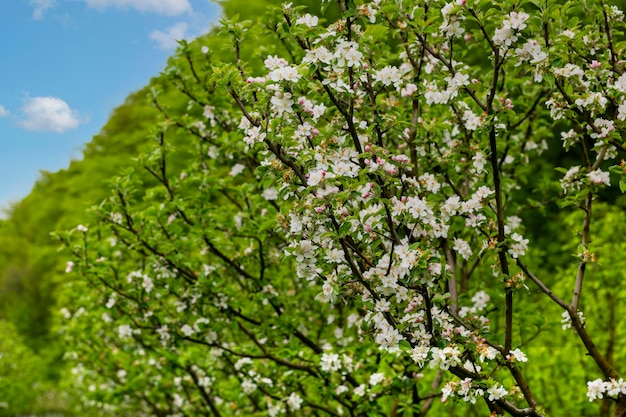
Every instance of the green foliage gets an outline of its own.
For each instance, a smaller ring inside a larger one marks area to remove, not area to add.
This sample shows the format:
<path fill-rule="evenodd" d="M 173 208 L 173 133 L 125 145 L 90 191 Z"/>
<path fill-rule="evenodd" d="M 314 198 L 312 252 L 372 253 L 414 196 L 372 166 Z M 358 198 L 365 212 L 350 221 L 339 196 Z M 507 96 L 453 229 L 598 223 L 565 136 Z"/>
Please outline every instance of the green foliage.
<path fill-rule="evenodd" d="M 55 404 L 56 399 L 50 396 L 51 392 L 46 373 L 46 364 L 27 347 L 18 333 L 11 323 L 0 319 L 0 416 L 5 417 L 38 413 L 42 411 L 55 411 L 59 404 Z"/>

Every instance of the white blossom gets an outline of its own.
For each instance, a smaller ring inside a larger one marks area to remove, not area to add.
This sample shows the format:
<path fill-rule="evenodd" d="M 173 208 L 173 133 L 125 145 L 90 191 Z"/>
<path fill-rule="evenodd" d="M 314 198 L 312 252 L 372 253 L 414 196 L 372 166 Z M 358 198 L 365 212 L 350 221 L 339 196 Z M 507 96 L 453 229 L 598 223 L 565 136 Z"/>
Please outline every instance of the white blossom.
<path fill-rule="evenodd" d="M 514 361 L 521 362 L 527 362 L 528 360 L 527 356 L 518 348 L 514 349 L 516 350 L 511 350 L 507 356 L 511 361 L 516 360 Z"/>
<path fill-rule="evenodd" d="M 472 250 L 470 246 L 465 240 L 458 238 L 454 238 L 454 243 L 453 250 L 455 250 L 462 258 L 466 260 L 470 258 L 472 255 Z"/>
<path fill-rule="evenodd" d="M 513 258 L 517 258 L 521 256 L 525 255 L 528 246 L 529 240 L 523 238 L 523 236 L 517 233 L 513 233 L 511 236 L 511 242 L 509 246 L 508 252 Z"/>
<path fill-rule="evenodd" d="M 187 324 L 186 324 L 181 327 L 181 332 L 187 337 L 191 336 L 194 332 L 194 329 L 190 326 Z"/>
<path fill-rule="evenodd" d="M 229 173 L 230 176 L 235 177 L 245 170 L 245 165 L 237 163 L 238 164 L 233 165 Z"/>
<path fill-rule="evenodd" d="M 341 361 L 338 354 L 330 353 L 324 353 L 321 357 L 320 366 L 323 372 L 331 372 L 340 370 L 342 367 Z"/>
<path fill-rule="evenodd" d="M 607 384 L 601 379 L 595 379 L 597 380 L 587 382 L 587 395 L 590 402 L 596 399 L 602 399 L 607 389 Z"/>
<path fill-rule="evenodd" d="M 275 69 L 270 72 L 268 76 L 271 80 L 276 82 L 283 81 L 297 82 L 301 76 L 298 72 L 297 68 L 290 66 L 284 66 Z"/>
<path fill-rule="evenodd" d="M 118 328 L 118 333 L 120 338 L 122 339 L 126 339 L 131 337 L 133 333 L 133 332 L 132 328 L 128 325 L 120 325 Z"/>
<path fill-rule="evenodd" d="M 401 73 L 399 69 L 395 67 L 391 66 L 387 66 L 382 69 L 376 72 L 373 77 L 376 81 L 386 86 L 393 84 L 397 87 L 401 81 Z"/>
<path fill-rule="evenodd" d="M 243 392 L 246 394 L 252 394 L 257 389 L 257 385 L 250 379 L 249 378 L 245 378 L 241 383 L 241 387 Z"/>
<path fill-rule="evenodd" d="M 369 384 L 372 386 L 378 385 L 380 383 L 384 381 L 385 377 L 383 373 L 375 373 L 371 375 L 369 379 Z"/>
<path fill-rule="evenodd" d="M 561 314 L 562 320 L 561 318 L 562 329 L 565 330 L 571 328 L 572 323 L 571 322 L 571 318 L 569 314 L 569 312 L 565 311 Z M 580 323 L 584 325 L 585 321 L 585 319 L 584 315 L 582 311 L 578 311 L 577 313 Z"/>
<path fill-rule="evenodd" d="M 265 59 L 264 63 L 267 69 L 272 70 L 274 70 L 278 68 L 284 67 L 288 65 L 288 62 L 284 59 L 277 56 L 269 56 Z"/>
<path fill-rule="evenodd" d="M 604 184 L 605 185 L 610 186 L 610 173 L 599 169 L 596 169 L 596 170 L 588 173 L 587 176 L 592 184 L 600 185 Z"/>
<path fill-rule="evenodd" d="M 490 401 L 494 401 L 498 400 L 502 398 L 509 393 L 508 392 L 502 385 L 496 384 L 487 389 L 487 393 L 489 394 L 488 399 Z"/>
<path fill-rule="evenodd" d="M 297 410 L 301 409 L 301 406 L 303 402 L 303 399 L 296 393 L 291 393 L 286 402 L 288 406 L 289 406 L 291 410 Z"/>
<path fill-rule="evenodd" d="M 297 25 L 304 25 L 310 27 L 314 27 L 318 25 L 319 19 L 317 16 L 313 16 L 307 13 L 303 16 L 297 19 L 295 23 Z"/>

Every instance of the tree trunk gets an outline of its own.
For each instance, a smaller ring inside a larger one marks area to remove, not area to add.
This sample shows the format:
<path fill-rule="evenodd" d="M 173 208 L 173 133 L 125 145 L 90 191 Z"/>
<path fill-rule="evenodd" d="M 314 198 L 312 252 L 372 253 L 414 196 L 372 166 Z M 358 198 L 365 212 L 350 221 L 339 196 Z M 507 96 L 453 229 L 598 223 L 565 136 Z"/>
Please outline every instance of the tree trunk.
<path fill-rule="evenodd" d="M 621 394 L 618 400 L 617 400 L 615 408 L 613 413 L 613 417 L 626 417 L 626 396 L 622 395 Z"/>

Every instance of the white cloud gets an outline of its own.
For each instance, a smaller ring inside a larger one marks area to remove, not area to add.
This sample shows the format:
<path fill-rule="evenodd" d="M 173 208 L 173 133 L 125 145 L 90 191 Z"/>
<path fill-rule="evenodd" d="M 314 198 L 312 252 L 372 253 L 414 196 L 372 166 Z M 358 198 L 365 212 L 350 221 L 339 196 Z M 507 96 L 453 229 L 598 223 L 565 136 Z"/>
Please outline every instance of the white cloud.
<path fill-rule="evenodd" d="M 149 36 L 161 49 L 172 50 L 178 47 L 178 43 L 176 41 L 184 39 L 190 41 L 210 31 L 217 22 L 219 15 L 219 9 L 216 9 L 214 15 L 208 16 L 201 12 L 197 11 L 193 12 L 185 21 L 180 21 L 164 30 L 153 30 Z"/>
<path fill-rule="evenodd" d="M 152 12 L 172 16 L 192 12 L 192 7 L 188 0 L 82 0 L 90 7 L 100 9 L 104 9 L 108 7 L 129 8 L 133 8 L 143 12 Z M 42 2 L 47 0 L 38 0 Z"/>
<path fill-rule="evenodd" d="M 10 115 L 10 113 L 4 106 L 0 105 L 0 118 L 6 117 Z"/>
<path fill-rule="evenodd" d="M 56 7 L 56 0 L 30 0 L 30 4 L 34 7 L 32 18 L 35 20 L 42 20 L 44 12 L 49 9 Z"/>
<path fill-rule="evenodd" d="M 175 49 L 178 45 L 177 40 L 181 40 L 187 38 L 187 33 L 189 25 L 184 22 L 179 22 L 164 31 L 156 30 L 150 33 L 150 38 L 158 43 L 159 47 L 163 49 Z"/>
<path fill-rule="evenodd" d="M 21 109 L 24 117 L 19 123 L 24 129 L 35 131 L 41 131 L 61 133 L 78 127 L 81 123 L 77 112 L 69 107 L 67 103 L 60 98 L 47 96 L 49 97 L 37 97 L 27 98 Z"/>

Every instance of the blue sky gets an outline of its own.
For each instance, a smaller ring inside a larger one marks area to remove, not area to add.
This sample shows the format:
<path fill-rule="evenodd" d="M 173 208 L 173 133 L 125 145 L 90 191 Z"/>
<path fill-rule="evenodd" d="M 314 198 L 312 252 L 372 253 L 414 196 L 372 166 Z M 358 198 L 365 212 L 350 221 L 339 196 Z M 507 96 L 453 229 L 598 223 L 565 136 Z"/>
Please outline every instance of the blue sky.
<path fill-rule="evenodd" d="M 0 6 L 0 60 L 3 64 L 0 73 L 0 208 L 29 194 L 41 170 L 54 171 L 67 167 L 71 160 L 80 158 L 82 146 L 105 124 L 111 111 L 122 102 L 129 93 L 142 87 L 165 67 L 167 57 L 173 53 L 176 38 L 190 39 L 207 31 L 219 19 L 219 7 L 209 0 L 4 0 Z"/>

